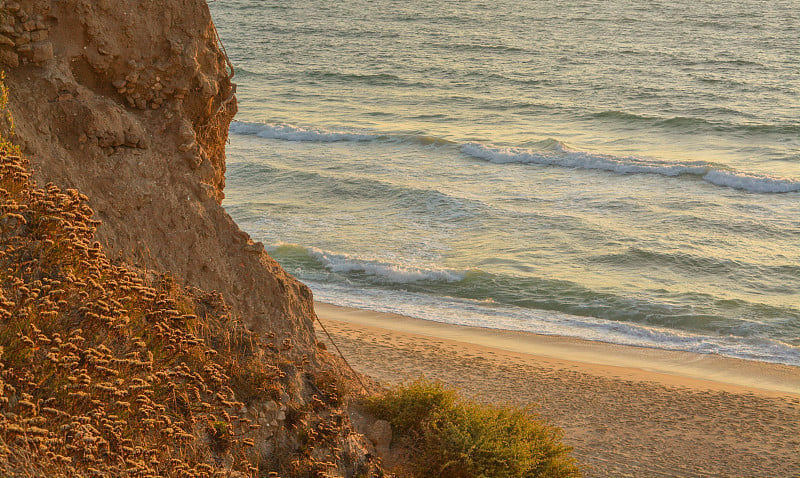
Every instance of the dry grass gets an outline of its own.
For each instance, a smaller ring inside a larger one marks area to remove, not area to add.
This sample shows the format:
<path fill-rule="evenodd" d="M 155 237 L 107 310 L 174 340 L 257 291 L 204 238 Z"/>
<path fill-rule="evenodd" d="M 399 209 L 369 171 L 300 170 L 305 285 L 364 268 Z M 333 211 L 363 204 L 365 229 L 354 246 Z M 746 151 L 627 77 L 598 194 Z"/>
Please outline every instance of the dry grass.
<path fill-rule="evenodd" d="M 224 324 L 228 320 L 222 299 L 212 294 L 188 294 L 166 277 L 144 278 L 131 269 L 110 263 L 93 237 L 96 224 L 83 196 L 74 190 L 62 191 L 50 184 L 46 189 L 32 188 L 24 159 L 4 153 L 0 159 L 0 312 L 0 441 L 0 468 L 5 474 L 51 476 L 213 476 L 232 470 L 248 473 L 254 471 L 245 451 L 251 426 L 235 415 L 242 406 L 230 386 L 230 371 L 244 357 L 261 355 L 249 333 L 235 322 Z M 237 353 L 220 354 L 220 347 Z M 280 389 L 279 375 L 272 386 Z"/>
<path fill-rule="evenodd" d="M 339 407 L 341 398 L 329 377 L 307 369 L 308 359 L 291 351 L 291 342 L 275 344 L 259 339 L 230 314 L 219 294 L 184 289 L 168 276 L 142 272 L 110 261 L 93 237 L 97 225 L 83 195 L 74 190 L 63 191 L 51 184 L 39 189 L 31 181 L 27 161 L 5 147 L 0 152 L 0 476 L 185 477 L 260 476 L 326 476 L 340 469 L 342 440 L 352 431 Z M 272 404 L 276 419 L 259 424 L 253 411 L 260 404 Z"/>

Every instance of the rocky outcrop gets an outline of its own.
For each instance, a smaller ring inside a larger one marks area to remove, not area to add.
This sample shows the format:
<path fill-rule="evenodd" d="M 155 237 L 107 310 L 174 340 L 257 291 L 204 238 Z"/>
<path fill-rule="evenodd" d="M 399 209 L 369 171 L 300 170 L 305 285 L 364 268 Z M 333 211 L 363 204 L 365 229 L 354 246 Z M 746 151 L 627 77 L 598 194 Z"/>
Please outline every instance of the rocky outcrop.
<path fill-rule="evenodd" d="M 15 141 L 31 159 L 35 177 L 41 184 L 52 182 L 63 188 L 76 188 L 87 195 L 101 225 L 97 234 L 110 256 L 149 269 L 172 273 L 188 285 L 221 292 L 233 309 L 252 330 L 275 333 L 292 341 L 298 350 L 313 357 L 315 352 L 312 322 L 314 315 L 310 291 L 290 276 L 233 222 L 222 208 L 227 128 L 236 110 L 232 69 L 221 49 L 206 3 L 202 0 L 27 0 L 19 2 L 0 2 L 0 58 L 10 92 L 9 106 L 15 121 Z"/>
<path fill-rule="evenodd" d="M 235 394 L 242 403 L 225 412 L 254 424 L 251 458 L 263 469 L 291 470 L 292 476 L 371 476 L 379 472 L 364 437 L 353 432 L 342 401 L 340 365 L 317 346 L 313 331 L 314 310 L 310 290 L 290 276 L 236 225 L 222 207 L 227 129 L 236 109 L 233 69 L 222 50 L 205 0 L 27 0 L 16 2 L 0 1 L 0 67 L 5 71 L 13 129 L 0 117 L 0 131 L 23 149 L 38 184 L 54 183 L 47 190 L 78 189 L 101 222 L 96 231 L 97 246 L 113 263 L 130 265 L 146 278 L 150 271 L 166 273 L 187 287 L 219 292 L 231 309 L 230 327 L 241 321 L 260 336 L 258 346 L 278 350 L 285 358 L 276 372 L 283 384 L 271 395 L 255 385 L 246 367 L 231 375 Z"/>

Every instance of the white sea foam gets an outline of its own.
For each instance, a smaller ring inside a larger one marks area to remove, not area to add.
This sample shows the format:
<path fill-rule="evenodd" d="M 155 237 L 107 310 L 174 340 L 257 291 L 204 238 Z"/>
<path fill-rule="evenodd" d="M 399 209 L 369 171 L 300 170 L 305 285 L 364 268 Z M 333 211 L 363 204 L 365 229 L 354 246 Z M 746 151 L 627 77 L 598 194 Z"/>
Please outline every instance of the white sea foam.
<path fill-rule="evenodd" d="M 725 169 L 721 166 L 701 161 L 676 162 L 630 156 L 621 156 L 572 150 L 561 142 L 553 139 L 548 139 L 539 143 L 541 147 L 534 149 L 496 146 L 471 142 L 460 145 L 460 149 L 464 154 L 495 163 L 526 163 L 556 166 L 568 168 L 600 170 L 621 174 L 656 174 L 672 177 L 687 175 L 698 177 L 711 184 L 758 193 L 783 193 L 800 191 L 800 179 L 784 178 Z M 401 136 L 395 137 L 357 132 L 334 131 L 316 128 L 305 128 L 288 124 L 257 123 L 238 121 L 233 121 L 230 126 L 231 134 L 252 135 L 267 139 L 277 139 L 289 141 L 322 142 L 333 142 L 391 140 L 429 145 L 446 146 L 453 144 L 449 141 L 428 136 Z"/>
<path fill-rule="evenodd" d="M 720 186 L 725 186 L 760 193 L 783 193 L 800 191 L 800 180 L 759 175 L 733 171 L 729 171 L 712 169 L 702 177 L 707 182 Z"/>
<path fill-rule="evenodd" d="M 373 260 L 362 259 L 345 254 L 338 254 L 312 247 L 307 247 L 306 253 L 330 271 L 343 273 L 358 272 L 377 277 L 384 281 L 391 283 L 411 283 L 421 281 L 457 282 L 464 278 L 464 274 L 456 271 L 440 268 L 428 268 L 409 266 L 404 266 Z"/>
<path fill-rule="evenodd" d="M 244 135 L 252 135 L 267 139 L 276 139 L 289 141 L 322 142 L 367 141 L 378 139 L 380 136 L 373 135 L 339 131 L 331 131 L 323 129 L 313 128 L 305 128 L 288 124 L 250 123 L 252 122 L 233 121 L 230 126 L 230 133 Z"/>
<path fill-rule="evenodd" d="M 796 366 L 800 366 L 800 348 L 777 340 L 765 338 L 699 334 L 633 323 L 626 323 L 590 317 L 581 317 L 559 312 L 504 306 L 469 299 L 445 298 L 404 291 L 372 289 L 358 289 L 337 284 L 308 281 L 317 299 L 331 304 L 400 314 L 427 320 L 469 326 L 530 332 L 545 335 L 557 335 L 616 344 L 717 355 Z"/>
<path fill-rule="evenodd" d="M 530 163 L 580 169 L 591 169 L 608 171 L 620 174 L 638 174 L 647 173 L 674 177 L 682 175 L 690 175 L 700 177 L 711 184 L 760 193 L 783 193 L 800 191 L 800 180 L 762 175 L 723 169 L 713 164 L 704 162 L 675 162 L 640 158 L 629 156 L 624 157 L 604 154 L 573 151 L 560 143 L 543 151 L 509 147 L 499 147 L 475 143 L 465 143 L 461 148 L 462 152 L 473 157 L 500 164 L 509 163 Z"/>

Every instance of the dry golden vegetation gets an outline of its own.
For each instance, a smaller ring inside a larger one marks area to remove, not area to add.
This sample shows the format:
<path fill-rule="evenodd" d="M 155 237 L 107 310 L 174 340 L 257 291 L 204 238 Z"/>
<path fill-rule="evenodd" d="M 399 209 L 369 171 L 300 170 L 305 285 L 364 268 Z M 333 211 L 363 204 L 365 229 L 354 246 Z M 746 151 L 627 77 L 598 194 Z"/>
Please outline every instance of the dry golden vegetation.
<path fill-rule="evenodd" d="M 291 342 L 267 343 L 246 330 L 238 319 L 230 316 L 220 295 L 182 288 L 167 276 L 140 271 L 110 261 L 93 237 L 97 225 L 83 195 L 74 190 L 63 191 L 51 184 L 39 189 L 31 181 L 27 161 L 6 147 L 0 154 L 0 476 L 134 476 L 138 477 L 293 476 L 324 476 L 341 462 L 342 450 L 337 446 L 351 431 L 340 409 L 341 395 L 332 374 L 308 371 L 308 359 L 293 351 Z"/>

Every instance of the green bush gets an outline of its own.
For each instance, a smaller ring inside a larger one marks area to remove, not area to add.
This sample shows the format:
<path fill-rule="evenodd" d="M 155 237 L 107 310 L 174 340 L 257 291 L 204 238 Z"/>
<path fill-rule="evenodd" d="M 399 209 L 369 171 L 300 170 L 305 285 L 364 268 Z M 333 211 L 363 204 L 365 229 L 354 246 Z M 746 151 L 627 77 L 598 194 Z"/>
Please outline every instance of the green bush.
<path fill-rule="evenodd" d="M 524 408 L 478 404 L 459 398 L 456 393 L 439 383 L 418 379 L 412 383 L 394 388 L 382 395 L 368 399 L 366 406 L 369 411 L 392 424 L 395 436 L 400 445 L 408 448 L 414 476 L 450 478 L 553 477 L 580 477 L 580 471 L 570 454 L 571 448 L 561 443 L 562 431 L 542 422 L 537 415 Z"/>

